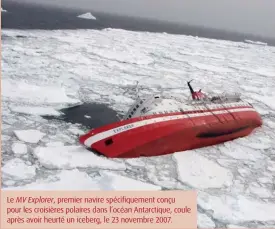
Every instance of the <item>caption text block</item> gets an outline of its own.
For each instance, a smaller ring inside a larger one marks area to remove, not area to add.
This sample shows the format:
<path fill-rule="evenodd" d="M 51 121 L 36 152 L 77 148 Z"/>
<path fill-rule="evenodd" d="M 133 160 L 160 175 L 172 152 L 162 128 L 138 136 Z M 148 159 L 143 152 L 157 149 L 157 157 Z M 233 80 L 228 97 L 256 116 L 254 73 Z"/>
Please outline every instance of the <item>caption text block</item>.
<path fill-rule="evenodd" d="M 41 191 L 2 191 L 1 199 L 2 217 L 2 228 L 64 228 L 137 228 L 169 228 L 173 229 L 180 228 L 197 228 L 197 211 L 196 192 L 190 191 L 112 191 L 85 191 L 81 192 Z"/>

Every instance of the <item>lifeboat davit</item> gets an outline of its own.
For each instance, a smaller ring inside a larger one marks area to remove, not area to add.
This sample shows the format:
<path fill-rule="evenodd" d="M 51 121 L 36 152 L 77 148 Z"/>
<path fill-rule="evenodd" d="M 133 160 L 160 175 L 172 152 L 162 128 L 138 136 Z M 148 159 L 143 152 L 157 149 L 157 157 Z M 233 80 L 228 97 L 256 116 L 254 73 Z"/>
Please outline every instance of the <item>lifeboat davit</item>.
<path fill-rule="evenodd" d="M 203 99 L 196 100 L 185 99 L 169 96 L 157 95 L 144 98 L 138 98 L 121 121 L 94 129 L 79 138 L 79 141 L 94 152 L 110 158 L 132 158 L 144 156 L 158 156 L 217 144 L 221 143 L 249 135 L 254 129 L 262 125 L 262 119 L 252 105 L 241 100 L 240 96 L 235 94 L 231 95 L 222 94 L 221 96 L 204 97 Z"/>

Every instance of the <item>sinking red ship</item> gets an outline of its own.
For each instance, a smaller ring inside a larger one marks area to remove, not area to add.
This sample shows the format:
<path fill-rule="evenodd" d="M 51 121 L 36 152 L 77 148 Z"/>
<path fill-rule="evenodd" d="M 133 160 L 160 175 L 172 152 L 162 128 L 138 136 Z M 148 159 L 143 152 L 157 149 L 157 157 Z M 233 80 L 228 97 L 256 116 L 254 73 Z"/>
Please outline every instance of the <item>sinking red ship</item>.
<path fill-rule="evenodd" d="M 189 81 L 188 85 L 192 95 L 193 100 L 186 100 L 169 96 L 156 95 L 142 99 L 138 98 L 125 116 L 121 121 L 98 128 L 92 130 L 88 133 L 80 137 L 80 142 L 93 151 L 111 158 L 133 158 L 143 156 L 158 156 L 212 145 L 224 142 L 248 135 L 256 128 L 262 125 L 262 119 L 253 106 L 246 102 L 242 101 L 238 95 L 225 95 L 208 97 L 200 91 L 196 92 L 192 89 Z"/>

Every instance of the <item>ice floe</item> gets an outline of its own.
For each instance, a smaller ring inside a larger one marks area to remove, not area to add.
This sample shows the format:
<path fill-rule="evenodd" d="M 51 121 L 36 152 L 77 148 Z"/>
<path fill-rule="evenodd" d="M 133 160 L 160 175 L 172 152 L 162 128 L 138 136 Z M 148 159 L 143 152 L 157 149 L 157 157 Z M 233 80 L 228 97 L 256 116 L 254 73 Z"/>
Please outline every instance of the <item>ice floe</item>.
<path fill-rule="evenodd" d="M 76 169 L 72 170 L 64 170 L 55 175 L 52 175 L 45 179 L 39 179 L 32 183 L 23 186 L 15 187 L 9 187 L 5 189 L 34 190 L 118 190 L 122 191 L 145 190 L 159 190 L 160 187 L 149 184 L 135 180 L 122 176 L 113 174 L 109 172 L 101 172 L 101 176 L 94 178 L 90 177 L 87 173 L 79 171 L 80 170 Z"/>
<path fill-rule="evenodd" d="M 209 218 L 206 214 L 198 213 L 198 228 L 215 228 L 215 224 L 210 217 Z"/>
<path fill-rule="evenodd" d="M 193 62 L 189 62 L 190 65 L 199 69 L 209 71 L 223 73 L 229 72 L 233 72 L 234 71 L 230 69 L 225 67 L 221 67 L 215 66 L 199 63 Z"/>
<path fill-rule="evenodd" d="M 220 166 L 216 163 L 208 159 L 203 156 L 199 155 L 199 153 L 194 151 L 186 151 L 184 152 L 175 153 L 173 156 L 175 158 L 179 175 L 179 179 L 183 182 L 188 184 L 195 188 L 203 189 L 212 188 L 219 188 L 225 186 L 229 186 L 232 182 L 233 176 L 230 170 L 228 170 Z"/>
<path fill-rule="evenodd" d="M 268 198 L 272 197 L 272 193 L 267 189 L 263 187 L 255 186 L 251 185 L 248 190 L 249 190 L 250 193 L 252 193 L 260 198 Z"/>
<path fill-rule="evenodd" d="M 38 143 L 46 134 L 38 130 L 33 129 L 30 129 L 26 130 L 15 130 L 14 132 L 17 138 L 21 141 L 28 143 Z"/>
<path fill-rule="evenodd" d="M 41 107 L 23 106 L 10 106 L 11 111 L 18 113 L 34 115 L 44 115 L 57 116 L 61 115 L 61 113 L 53 108 L 51 107 Z"/>
<path fill-rule="evenodd" d="M 96 17 L 94 16 L 89 12 L 88 13 L 82 14 L 78 16 L 77 17 L 85 19 L 96 20 Z"/>
<path fill-rule="evenodd" d="M 64 88 L 62 88 L 51 86 L 42 86 L 34 85 L 27 83 L 23 81 L 15 81 L 6 79 L 2 79 L 2 93 L 3 99 L 9 98 L 10 99 L 21 102 L 26 102 L 38 104 L 40 103 L 47 104 L 54 104 L 75 103 L 79 103 L 79 100 L 69 98 L 66 94 Z"/>
<path fill-rule="evenodd" d="M 23 143 L 17 142 L 16 142 L 12 144 L 12 150 L 14 154 L 18 155 L 22 155 L 27 153 L 28 152 L 27 145 Z"/>
<path fill-rule="evenodd" d="M 248 147 L 243 146 L 241 147 L 237 144 L 232 144 L 232 142 L 227 142 L 225 143 L 219 147 L 219 150 L 223 153 L 235 159 L 246 160 L 252 161 L 256 161 L 262 159 L 263 159 L 264 155 L 261 154 L 261 152 L 255 149 Z"/>
<path fill-rule="evenodd" d="M 64 146 L 64 143 L 62 142 L 50 142 L 46 143 L 46 146 L 49 147 L 57 147 Z"/>
<path fill-rule="evenodd" d="M 267 44 L 268 43 L 257 41 L 247 40 L 246 38 L 245 42 L 258 45 L 262 45 L 266 46 Z"/>
<path fill-rule="evenodd" d="M 141 51 L 135 50 L 131 53 L 123 50 L 116 50 L 104 49 L 94 48 L 90 50 L 89 51 L 103 58 L 110 60 L 114 60 L 120 62 L 132 64 L 143 65 L 147 65 L 153 62 L 153 59 L 143 54 Z"/>
<path fill-rule="evenodd" d="M 23 160 L 18 158 L 14 158 L 5 163 L 5 164 L 2 168 L 3 177 L 4 176 L 9 177 L 15 180 L 21 180 L 32 179 L 36 174 L 36 168 L 33 166 L 26 165 L 26 164 Z"/>
<path fill-rule="evenodd" d="M 101 185 L 103 186 L 103 190 L 113 190 L 111 189 L 118 190 L 129 190 L 127 191 L 134 190 L 146 191 L 151 190 L 161 190 L 161 187 L 132 179 L 124 176 L 114 174 L 114 173 L 106 171 L 100 171 L 100 175 L 102 176 L 102 180 Z"/>
<path fill-rule="evenodd" d="M 34 156 L 38 159 L 41 164 L 47 168 L 69 169 L 78 168 L 88 168 L 99 169 L 120 170 L 124 170 L 127 168 L 123 162 L 116 162 L 110 159 L 107 159 L 103 157 L 97 156 L 92 152 L 88 151 L 88 150 L 81 146 L 63 146 L 41 147 L 40 146 L 34 149 Z"/>
<path fill-rule="evenodd" d="M 248 227 L 239 226 L 239 225 L 238 225 L 231 224 L 227 225 L 227 228 L 237 229 L 242 228 L 240 229 L 245 228 L 247 229 Z"/>
<path fill-rule="evenodd" d="M 257 200 L 251 197 L 247 197 L 242 195 L 231 196 L 222 194 L 223 195 L 210 195 L 206 193 L 199 192 L 198 197 L 198 203 L 203 209 L 208 210 L 212 210 L 214 218 L 226 223 L 236 224 L 240 222 L 245 222 L 252 221 L 256 220 L 265 222 L 266 221 L 275 221 L 275 215 L 270 213 L 275 211 L 275 203 L 270 202 L 268 203 Z"/>

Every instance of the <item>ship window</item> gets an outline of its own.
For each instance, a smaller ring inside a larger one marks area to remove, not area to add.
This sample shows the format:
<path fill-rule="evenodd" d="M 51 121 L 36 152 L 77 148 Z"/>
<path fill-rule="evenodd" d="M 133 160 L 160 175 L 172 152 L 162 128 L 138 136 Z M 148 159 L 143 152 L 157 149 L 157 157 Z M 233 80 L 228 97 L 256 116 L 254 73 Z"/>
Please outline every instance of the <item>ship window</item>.
<path fill-rule="evenodd" d="M 134 108 L 133 111 L 136 111 L 136 108 Z"/>
<path fill-rule="evenodd" d="M 129 115 L 129 118 L 131 118 L 131 115 Z"/>
<path fill-rule="evenodd" d="M 159 96 L 154 97 L 157 98 L 159 98 Z"/>
<path fill-rule="evenodd" d="M 105 145 L 110 145 L 114 142 L 113 141 L 111 137 L 109 140 L 108 138 L 105 142 Z"/>
<path fill-rule="evenodd" d="M 138 108 L 140 106 L 138 105 L 135 107 Z"/>
<path fill-rule="evenodd" d="M 144 103 L 142 102 L 144 101 L 140 101 L 140 104 Z"/>

